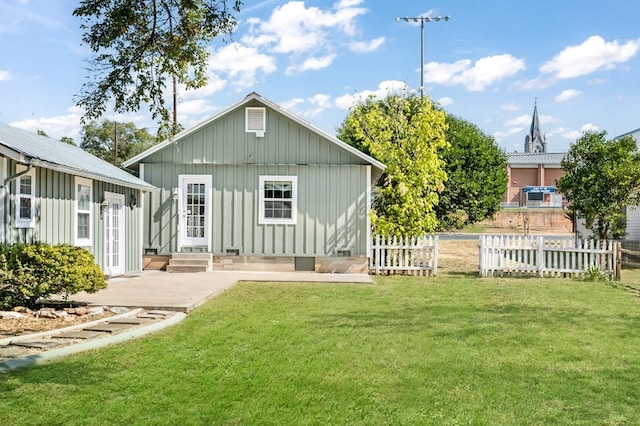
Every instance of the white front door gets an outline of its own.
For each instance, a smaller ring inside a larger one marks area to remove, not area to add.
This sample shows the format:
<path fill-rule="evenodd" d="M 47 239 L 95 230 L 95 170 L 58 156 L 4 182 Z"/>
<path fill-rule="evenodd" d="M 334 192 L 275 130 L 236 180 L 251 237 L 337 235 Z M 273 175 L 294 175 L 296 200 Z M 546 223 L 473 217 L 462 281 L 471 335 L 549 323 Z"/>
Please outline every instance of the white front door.
<path fill-rule="evenodd" d="M 103 213 L 103 217 L 105 241 L 105 260 L 104 264 L 105 272 L 110 276 L 122 275 L 125 271 L 124 256 L 125 247 L 124 234 L 124 195 L 115 193 L 105 192 L 105 200 L 108 205 Z"/>
<path fill-rule="evenodd" d="M 180 195 L 180 248 L 185 247 L 206 247 L 209 252 L 210 246 L 209 230 L 210 228 L 210 207 L 211 175 L 179 175 Z"/>

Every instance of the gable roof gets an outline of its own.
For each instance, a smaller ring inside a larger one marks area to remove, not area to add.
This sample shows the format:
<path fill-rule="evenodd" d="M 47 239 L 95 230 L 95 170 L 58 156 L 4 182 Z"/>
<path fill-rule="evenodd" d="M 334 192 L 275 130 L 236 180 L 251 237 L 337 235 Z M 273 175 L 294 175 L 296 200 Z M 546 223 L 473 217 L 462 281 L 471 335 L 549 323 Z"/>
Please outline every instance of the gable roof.
<path fill-rule="evenodd" d="M 278 112 L 300 125 L 322 137 L 346 151 L 366 162 L 381 172 L 387 167 L 384 164 L 348 144 L 325 132 L 298 116 L 284 109 L 278 105 L 254 92 L 252 92 L 240 101 L 222 110 L 216 114 L 202 121 L 191 128 L 183 131 L 174 136 L 174 138 L 155 145 L 147 150 L 123 163 L 124 167 L 129 168 L 136 165 L 149 156 L 182 139 L 248 103 L 252 101 L 257 101 Z"/>
<path fill-rule="evenodd" d="M 152 191 L 157 190 L 154 186 L 107 162 L 98 158 L 74 145 L 67 144 L 48 137 L 43 136 L 0 122 L 0 154 L 19 162 L 75 175 L 89 178 L 146 191 Z"/>

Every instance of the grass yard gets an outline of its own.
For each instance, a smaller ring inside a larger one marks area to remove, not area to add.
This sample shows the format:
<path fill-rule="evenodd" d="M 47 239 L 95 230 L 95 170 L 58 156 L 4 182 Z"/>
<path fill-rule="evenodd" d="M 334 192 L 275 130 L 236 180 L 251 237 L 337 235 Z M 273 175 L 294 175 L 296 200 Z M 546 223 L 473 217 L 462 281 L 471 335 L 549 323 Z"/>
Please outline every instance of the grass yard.
<path fill-rule="evenodd" d="M 153 336 L 0 376 L 0 425 L 71 424 L 94 425 L 121 424 L 172 425 L 180 424 L 265 425 L 379 425 L 458 424 L 499 425 L 544 424 L 623 425 L 640 424 L 640 303 L 636 284 L 591 283 L 559 279 L 480 279 L 463 275 L 452 277 L 381 277 L 372 285 L 294 284 L 239 284 L 193 312 L 181 324 Z"/>

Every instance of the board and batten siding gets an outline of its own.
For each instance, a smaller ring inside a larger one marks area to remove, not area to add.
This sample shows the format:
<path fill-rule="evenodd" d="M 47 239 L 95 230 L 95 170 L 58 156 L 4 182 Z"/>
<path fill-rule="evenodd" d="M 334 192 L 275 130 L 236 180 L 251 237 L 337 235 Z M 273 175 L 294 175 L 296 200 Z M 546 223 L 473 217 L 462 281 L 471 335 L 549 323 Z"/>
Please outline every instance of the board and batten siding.
<path fill-rule="evenodd" d="M 237 109 L 181 139 L 178 143 L 170 145 L 144 159 L 145 168 L 151 163 L 194 164 L 267 164 L 271 165 L 294 164 L 302 165 L 321 164 L 364 164 L 362 159 L 358 158 L 342 148 L 328 141 L 319 134 L 266 107 L 266 131 L 263 137 L 256 137 L 254 133 L 246 133 L 245 128 L 245 107 Z M 262 106 L 261 104 L 247 106 Z"/>
<path fill-rule="evenodd" d="M 35 226 L 31 228 L 15 228 L 16 206 L 16 179 L 10 181 L 3 190 L 3 242 L 8 244 L 19 243 L 28 243 L 38 241 L 53 244 L 62 243 L 75 244 L 76 209 L 75 176 L 70 174 L 34 166 L 35 174 Z M 92 179 L 93 196 L 91 209 L 92 239 L 92 247 L 86 247 L 94 256 L 96 262 L 103 268 L 105 247 L 104 224 L 100 216 L 100 206 L 105 192 L 124 194 L 125 204 L 124 208 L 125 226 L 125 269 L 127 273 L 142 271 L 142 250 L 139 237 L 141 230 L 139 217 L 142 213 L 140 206 L 140 190 L 129 188 Z M 17 163 L 8 159 L 6 176 L 15 175 Z M 131 195 L 137 200 L 137 206 L 132 209 L 128 206 Z"/>
<path fill-rule="evenodd" d="M 144 247 L 156 249 L 159 254 L 168 254 L 177 250 L 179 205 L 172 197 L 172 191 L 177 185 L 177 175 L 208 175 L 212 176 L 211 215 L 211 245 L 213 254 L 225 254 L 227 249 L 238 249 L 241 255 L 326 256 L 335 256 L 339 250 L 350 250 L 353 256 L 366 256 L 368 224 L 367 219 L 368 205 L 367 192 L 369 188 L 369 166 L 315 164 L 311 165 L 259 165 L 145 164 L 144 171 L 145 180 L 160 189 L 159 193 L 147 194 L 145 201 L 148 226 L 144 236 Z M 259 224 L 259 177 L 265 175 L 297 176 L 297 224 Z"/>

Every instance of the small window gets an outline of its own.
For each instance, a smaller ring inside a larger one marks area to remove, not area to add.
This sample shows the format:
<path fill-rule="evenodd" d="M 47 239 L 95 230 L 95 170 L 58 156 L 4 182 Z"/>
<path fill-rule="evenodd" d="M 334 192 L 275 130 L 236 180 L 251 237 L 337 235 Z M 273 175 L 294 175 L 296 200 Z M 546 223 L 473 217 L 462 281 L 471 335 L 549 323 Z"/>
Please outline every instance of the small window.
<path fill-rule="evenodd" d="M 260 176 L 260 182 L 259 223 L 264 224 L 274 223 L 275 224 L 295 224 L 297 213 L 297 176 Z"/>
<path fill-rule="evenodd" d="M 261 107 L 247 107 L 245 111 L 246 111 L 246 132 L 264 133 L 266 125 L 266 113 L 265 108 Z"/>
<path fill-rule="evenodd" d="M 16 183 L 16 219 L 15 223 L 17 228 L 35 228 L 35 222 L 35 169 L 32 169 L 27 173 L 17 178 Z M 16 171 L 19 172 L 26 170 L 25 166 L 19 166 Z"/>
<path fill-rule="evenodd" d="M 91 219 L 92 195 L 92 181 L 86 178 L 76 177 L 75 182 L 76 206 L 76 245 L 83 247 L 90 247 L 92 244 L 92 223 Z"/>

